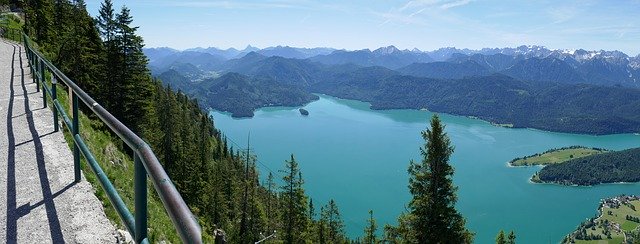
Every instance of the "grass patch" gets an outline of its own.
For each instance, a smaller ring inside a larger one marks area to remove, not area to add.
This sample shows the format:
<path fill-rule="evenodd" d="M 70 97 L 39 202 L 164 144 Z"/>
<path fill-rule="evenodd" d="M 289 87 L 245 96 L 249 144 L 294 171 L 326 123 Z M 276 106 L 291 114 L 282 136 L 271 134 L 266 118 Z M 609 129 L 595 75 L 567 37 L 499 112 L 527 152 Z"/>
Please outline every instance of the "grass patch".
<path fill-rule="evenodd" d="M 536 154 L 520 158 L 517 158 L 509 162 L 511 166 L 524 166 L 545 165 L 562 163 L 572 159 L 575 159 L 597 154 L 608 152 L 608 150 L 597 148 L 592 148 L 577 146 L 549 150 L 541 154 Z"/>
<path fill-rule="evenodd" d="M 576 240 L 575 243 L 578 244 L 617 244 L 624 243 L 624 237 L 613 237 L 612 235 L 612 239 L 602 240 Z"/>
<path fill-rule="evenodd" d="M 490 123 L 495 126 L 509 128 L 513 128 L 514 126 L 513 124 L 509 123 Z"/>
<path fill-rule="evenodd" d="M 599 211 L 600 215 L 596 218 L 592 218 L 580 225 L 577 230 L 570 234 L 564 239 L 563 243 L 569 243 L 574 240 L 577 243 L 623 243 L 626 235 L 634 231 L 638 231 L 639 223 L 628 220 L 627 216 L 640 217 L 640 199 L 636 197 L 629 200 L 620 200 L 626 198 L 623 196 L 604 201 L 600 206 Z M 588 240 L 584 237 L 600 236 L 601 240 Z M 606 233 L 609 233 L 609 240 Z"/>
<path fill-rule="evenodd" d="M 640 223 L 635 222 L 627 220 L 626 217 L 627 215 L 640 218 L 640 200 L 636 200 L 629 203 L 635 206 L 635 211 L 627 205 L 622 205 L 617 208 L 613 208 L 603 207 L 603 214 L 601 219 L 606 219 L 611 222 L 614 222 L 620 224 L 622 230 L 627 231 L 631 231 L 637 228 L 640 224 Z M 611 210 L 611 214 L 607 213 Z"/>
<path fill-rule="evenodd" d="M 19 42 L 21 41 L 20 31 L 22 30 L 23 22 L 20 18 L 13 13 L 0 13 L 0 32 L 3 38 Z"/>

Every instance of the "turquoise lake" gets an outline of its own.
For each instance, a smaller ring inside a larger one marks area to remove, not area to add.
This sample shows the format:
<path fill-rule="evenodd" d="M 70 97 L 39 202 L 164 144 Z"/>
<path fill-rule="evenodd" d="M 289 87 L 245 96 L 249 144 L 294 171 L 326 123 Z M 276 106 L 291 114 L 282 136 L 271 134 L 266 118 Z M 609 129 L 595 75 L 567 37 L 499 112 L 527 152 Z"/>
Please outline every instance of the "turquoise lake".
<path fill-rule="evenodd" d="M 258 155 L 258 167 L 264 179 L 270 170 L 282 176 L 278 171 L 284 168 L 284 161 L 294 154 L 301 167 L 306 189 L 317 209 L 333 198 L 338 203 L 349 237 L 361 237 L 368 215 L 368 210 L 373 210 L 379 226 L 380 234 L 385 223 L 395 224 L 396 218 L 404 210 L 409 200 L 407 168 L 411 159 L 420 160 L 419 148 L 424 142 L 419 133 L 427 127 L 431 112 L 412 110 L 370 110 L 368 103 L 321 95 L 319 100 L 303 106 L 310 114 L 306 117 L 301 115 L 297 108 L 265 108 L 257 110 L 253 119 L 233 119 L 226 113 L 211 111 L 216 126 L 240 147 L 246 148 L 248 132 L 253 152 Z M 518 243 L 557 243 L 587 217 L 594 216 L 600 199 L 621 194 L 640 194 L 640 184 L 610 184 L 591 187 L 575 187 L 529 183 L 528 179 L 539 167 L 513 168 L 506 164 L 511 159 L 565 146 L 578 145 L 618 150 L 640 146 L 640 136 L 631 134 L 598 136 L 567 134 L 528 129 L 514 129 L 494 126 L 485 121 L 459 116 L 441 114 L 441 119 L 446 125 L 446 130 L 456 148 L 450 162 L 455 168 L 454 183 L 459 187 L 457 208 L 467 220 L 467 227 L 476 233 L 475 243 L 492 243 L 499 230 L 515 230 Z"/>

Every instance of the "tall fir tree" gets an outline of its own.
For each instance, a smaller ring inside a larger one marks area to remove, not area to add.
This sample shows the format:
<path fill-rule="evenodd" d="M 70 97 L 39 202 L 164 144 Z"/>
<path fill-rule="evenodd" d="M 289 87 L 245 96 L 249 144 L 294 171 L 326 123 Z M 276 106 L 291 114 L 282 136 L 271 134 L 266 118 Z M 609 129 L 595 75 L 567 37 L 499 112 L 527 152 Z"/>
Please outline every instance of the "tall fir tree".
<path fill-rule="evenodd" d="M 111 0 L 105 0 L 101 4 L 98 17 L 96 19 L 96 23 L 100 31 L 101 36 L 103 37 L 105 42 L 110 42 L 114 40 L 116 28 L 115 15 L 115 11 Z"/>
<path fill-rule="evenodd" d="M 431 129 L 421 132 L 426 144 L 420 150 L 423 157 L 420 163 L 411 162 L 408 171 L 410 176 L 409 183 L 409 188 L 413 197 L 409 204 L 410 213 L 415 218 L 410 223 L 417 242 L 422 243 L 471 243 L 474 235 L 465 228 L 465 220 L 455 208 L 457 187 L 453 186 L 452 177 L 455 171 L 449 163 L 449 159 L 454 150 L 449 138 L 444 131 L 444 126 L 436 114 L 431 118 Z"/>
<path fill-rule="evenodd" d="M 102 92 L 104 97 L 108 99 L 103 100 L 103 106 L 113 114 L 117 118 L 122 119 L 122 96 L 123 84 L 121 84 L 121 76 L 122 62 L 118 44 L 116 40 L 116 33 L 117 27 L 115 10 L 111 0 L 105 0 L 101 5 L 99 12 L 99 14 L 95 20 L 97 26 L 101 37 L 103 41 L 104 51 L 103 57 L 104 61 L 103 73 L 109 75 L 102 81 Z"/>
<path fill-rule="evenodd" d="M 274 192 L 276 185 L 275 185 L 273 173 L 269 172 L 267 179 L 266 188 L 267 186 L 266 206 L 267 224 L 265 233 L 272 233 L 276 228 L 275 224 L 277 215 L 274 213 L 276 208 L 274 199 L 278 199 Z"/>
<path fill-rule="evenodd" d="M 496 244 L 507 244 L 505 234 L 503 230 L 500 230 L 496 237 L 495 242 L 496 240 Z"/>
<path fill-rule="evenodd" d="M 513 230 L 511 231 L 510 232 L 507 237 L 507 244 L 514 244 L 516 243 L 515 239 L 516 241 L 516 236 Z"/>
<path fill-rule="evenodd" d="M 292 154 L 290 160 L 286 161 L 283 179 L 282 194 L 284 207 L 282 216 L 283 228 L 283 239 L 285 243 L 303 243 L 307 234 L 306 213 L 307 202 L 303 187 L 303 182 L 298 164 Z"/>
<path fill-rule="evenodd" d="M 122 85 L 123 90 L 118 91 L 124 94 L 122 104 L 122 109 L 124 113 L 121 118 L 126 125 L 130 126 L 134 132 L 141 134 L 145 139 L 150 140 L 158 139 L 154 136 L 155 129 L 159 123 L 154 119 L 152 101 L 153 88 L 150 74 L 147 68 L 148 61 L 142 50 L 144 45 L 142 38 L 136 34 L 138 27 L 131 27 L 132 20 L 129 8 L 123 6 L 120 13 L 116 15 L 116 39 L 119 46 L 122 63 L 118 82 Z"/>
<path fill-rule="evenodd" d="M 318 238 L 317 236 L 318 243 L 322 244 L 327 243 L 327 232 L 328 220 L 326 214 L 322 214 L 326 211 L 323 205 L 320 209 L 320 218 L 317 224 L 318 233 L 317 234 Z"/>
<path fill-rule="evenodd" d="M 70 25 L 69 27 L 60 29 L 65 31 L 65 34 L 59 35 L 60 45 L 54 62 L 56 66 L 86 92 L 92 95 L 98 102 L 103 103 L 107 98 L 103 96 L 102 90 L 102 86 L 104 78 L 103 73 L 104 49 L 98 32 L 94 25 L 94 21 L 88 14 L 84 0 L 77 0 L 70 6 L 66 5 L 65 1 L 58 0 L 56 4 L 61 5 L 57 9 L 64 11 L 64 15 L 72 24 L 65 22 L 61 22 L 62 25 Z"/>
<path fill-rule="evenodd" d="M 330 243 L 340 243 L 344 241 L 345 237 L 344 228 L 344 224 L 338 209 L 337 205 L 333 199 L 330 199 L 326 206 L 324 207 L 324 211 L 322 214 L 324 215 L 327 222 L 327 241 Z"/>
<path fill-rule="evenodd" d="M 51 52 L 56 45 L 53 39 L 55 35 L 55 31 L 53 28 L 54 10 L 54 6 L 52 0 L 27 0 L 25 11 L 26 18 L 25 19 L 26 24 L 25 26 L 26 32 L 36 38 L 34 40 L 38 42 L 47 49 L 40 51 Z"/>
<path fill-rule="evenodd" d="M 384 227 L 384 236 L 383 241 L 389 243 L 416 243 L 414 230 L 411 228 L 410 224 L 413 222 L 414 216 L 408 213 L 401 213 L 397 220 L 398 226 L 393 226 L 387 223 Z"/>
<path fill-rule="evenodd" d="M 369 209 L 369 218 L 367 221 L 367 226 L 365 226 L 364 233 L 363 244 L 375 244 L 378 242 L 376 234 L 377 229 L 377 225 L 376 221 L 373 216 L 373 211 Z"/>

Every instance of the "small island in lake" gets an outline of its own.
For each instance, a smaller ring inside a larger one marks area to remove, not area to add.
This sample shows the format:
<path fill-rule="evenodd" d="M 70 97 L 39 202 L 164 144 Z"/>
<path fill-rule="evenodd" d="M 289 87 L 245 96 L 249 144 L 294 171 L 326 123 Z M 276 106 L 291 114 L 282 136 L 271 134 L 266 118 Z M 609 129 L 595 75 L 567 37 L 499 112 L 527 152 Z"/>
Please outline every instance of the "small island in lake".
<path fill-rule="evenodd" d="M 591 148 L 580 146 L 572 146 L 570 147 L 565 147 L 557 149 L 553 149 L 546 151 L 542 153 L 538 153 L 531 155 L 511 160 L 509 163 L 512 166 L 524 166 L 545 165 L 561 163 L 565 162 L 572 159 L 581 158 L 587 156 L 608 152 L 608 150 L 599 148 Z"/>
<path fill-rule="evenodd" d="M 300 108 L 299 111 L 301 114 L 301 115 L 308 116 L 309 114 L 310 113 L 306 110 L 302 108 Z"/>
<path fill-rule="evenodd" d="M 535 173 L 531 179 L 532 182 L 541 183 L 550 183 L 566 185 L 574 185 L 587 186 L 608 183 L 628 183 L 640 181 L 640 148 L 634 148 L 620 151 L 608 151 L 591 155 L 574 158 L 558 163 L 548 164 L 538 172 Z"/>
<path fill-rule="evenodd" d="M 561 243 L 637 243 L 635 238 L 640 238 L 640 197 L 636 196 L 622 196 L 601 200 L 597 216 L 589 219 L 579 225 L 577 229 L 565 237 Z"/>

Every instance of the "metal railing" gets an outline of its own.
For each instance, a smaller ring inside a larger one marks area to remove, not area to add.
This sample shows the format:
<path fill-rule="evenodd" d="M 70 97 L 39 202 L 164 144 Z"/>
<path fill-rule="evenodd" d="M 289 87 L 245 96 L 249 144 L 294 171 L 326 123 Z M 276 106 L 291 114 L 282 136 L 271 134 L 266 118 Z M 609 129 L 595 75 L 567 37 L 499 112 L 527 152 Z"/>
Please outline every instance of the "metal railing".
<path fill-rule="evenodd" d="M 183 242 L 188 243 L 201 243 L 201 228 L 196 218 L 192 213 L 177 190 L 147 143 L 140 138 L 68 78 L 38 51 L 30 45 L 30 40 L 27 35 L 22 34 L 32 76 L 38 92 L 42 89 L 44 106 L 47 107 L 47 93 L 51 97 L 54 123 L 54 130 L 58 132 L 58 114 L 62 117 L 63 121 L 72 134 L 74 142 L 74 163 L 75 181 L 80 182 L 80 154 L 82 154 L 93 171 L 122 221 L 137 243 L 148 243 L 147 232 L 147 174 L 151 180 L 157 193 Z M 134 172 L 135 216 L 133 216 L 87 146 L 80 133 L 78 102 L 81 101 L 134 151 Z M 56 87 L 61 80 L 71 90 L 72 118 L 69 117 L 58 100 Z M 45 72 L 51 73 L 51 88 L 47 85 Z"/>

